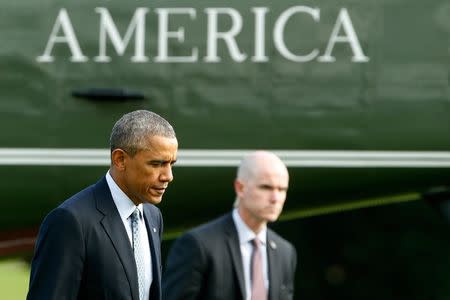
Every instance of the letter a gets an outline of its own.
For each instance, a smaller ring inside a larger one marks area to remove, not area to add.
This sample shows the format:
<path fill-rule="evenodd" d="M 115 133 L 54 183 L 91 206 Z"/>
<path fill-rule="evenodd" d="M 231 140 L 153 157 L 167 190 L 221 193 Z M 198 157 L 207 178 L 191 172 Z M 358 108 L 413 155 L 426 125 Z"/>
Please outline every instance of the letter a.
<path fill-rule="evenodd" d="M 54 58 L 51 54 L 55 43 L 65 43 L 68 45 L 72 55 L 70 59 L 73 62 L 86 62 L 88 59 L 82 52 L 72 26 L 71 22 L 67 13 L 66 9 L 62 8 L 59 13 L 56 20 L 49 38 L 43 55 L 37 57 L 36 60 L 39 62 L 53 62 Z M 63 36 L 58 36 L 58 32 L 60 31 L 60 27 L 63 32 Z"/>
<path fill-rule="evenodd" d="M 324 54 L 323 56 L 318 57 L 318 61 L 323 62 L 333 62 L 337 59 L 331 55 L 334 45 L 338 42 L 348 42 L 354 54 L 351 61 L 356 62 L 369 62 L 369 57 L 365 56 L 363 52 L 357 36 L 348 13 L 347 9 L 342 8 L 338 16 L 336 23 L 334 27 Z M 342 36 L 338 36 L 341 26 L 342 26 L 346 35 Z"/>

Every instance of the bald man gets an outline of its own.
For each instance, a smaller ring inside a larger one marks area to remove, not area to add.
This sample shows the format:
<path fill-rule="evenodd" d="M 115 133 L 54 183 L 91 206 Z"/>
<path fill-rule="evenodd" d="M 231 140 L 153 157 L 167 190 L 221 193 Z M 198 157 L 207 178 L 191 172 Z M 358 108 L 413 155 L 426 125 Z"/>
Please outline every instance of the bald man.
<path fill-rule="evenodd" d="M 233 211 L 223 216 L 186 233 L 174 242 L 167 259 L 167 266 L 163 276 L 163 295 L 165 300 L 281 300 L 293 299 L 295 273 L 297 257 L 293 245 L 268 228 L 267 224 L 278 219 L 286 199 L 289 177 L 286 166 L 275 154 L 265 151 L 256 151 L 245 157 L 240 164 L 234 184 L 236 199 Z"/>

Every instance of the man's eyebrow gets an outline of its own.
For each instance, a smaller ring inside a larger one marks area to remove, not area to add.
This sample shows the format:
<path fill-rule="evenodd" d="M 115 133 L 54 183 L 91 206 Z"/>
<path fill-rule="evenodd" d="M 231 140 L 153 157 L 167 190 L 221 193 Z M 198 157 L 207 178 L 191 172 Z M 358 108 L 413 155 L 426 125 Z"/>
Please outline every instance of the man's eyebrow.
<path fill-rule="evenodd" d="M 168 162 L 165 160 L 150 160 L 151 163 L 155 163 L 162 164 Z"/>
<path fill-rule="evenodd" d="M 174 163 L 177 161 L 175 160 L 166 160 L 160 159 L 162 160 L 150 160 L 150 163 L 160 164 L 169 163 Z"/>
<path fill-rule="evenodd" d="M 258 185 L 259 187 L 264 188 L 279 189 L 283 190 L 287 190 L 288 188 L 288 186 L 278 186 L 266 183 L 262 183 Z"/>
<path fill-rule="evenodd" d="M 273 188 L 274 186 L 272 184 L 262 183 L 257 186 L 261 187 L 268 188 Z"/>

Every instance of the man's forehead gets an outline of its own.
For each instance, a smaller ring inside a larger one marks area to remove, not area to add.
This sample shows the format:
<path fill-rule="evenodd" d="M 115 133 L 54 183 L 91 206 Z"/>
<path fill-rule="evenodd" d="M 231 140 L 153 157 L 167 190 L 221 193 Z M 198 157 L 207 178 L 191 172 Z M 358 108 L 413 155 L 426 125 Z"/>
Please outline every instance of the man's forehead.
<path fill-rule="evenodd" d="M 269 166 L 260 168 L 256 170 L 252 174 L 254 178 L 270 178 L 268 177 L 277 178 L 289 178 L 287 170 L 284 166 L 278 166 L 272 165 L 274 166 Z"/>
<path fill-rule="evenodd" d="M 173 161 L 177 159 L 177 148 L 169 148 L 157 147 L 153 147 L 151 148 L 147 148 L 141 149 L 141 150 L 137 152 L 144 157 L 148 159 L 154 160 L 169 161 Z"/>
<path fill-rule="evenodd" d="M 148 149 L 142 149 L 141 151 L 144 155 L 149 156 L 159 157 L 164 158 L 172 158 L 177 156 L 177 149 L 161 149 L 155 148 L 151 149 L 147 148 Z"/>
<path fill-rule="evenodd" d="M 268 172 L 266 173 L 261 173 L 257 174 L 252 178 L 250 180 L 259 185 L 262 184 L 275 185 L 273 184 L 280 185 L 287 185 L 289 180 L 287 173 Z"/>
<path fill-rule="evenodd" d="M 151 148 L 158 147 L 166 145 L 171 147 L 175 146 L 177 147 L 178 146 L 178 142 L 176 138 L 174 137 L 168 137 L 156 135 L 152 135 L 154 136 L 148 136 L 144 138 L 140 141 L 142 145 L 142 148 Z"/>

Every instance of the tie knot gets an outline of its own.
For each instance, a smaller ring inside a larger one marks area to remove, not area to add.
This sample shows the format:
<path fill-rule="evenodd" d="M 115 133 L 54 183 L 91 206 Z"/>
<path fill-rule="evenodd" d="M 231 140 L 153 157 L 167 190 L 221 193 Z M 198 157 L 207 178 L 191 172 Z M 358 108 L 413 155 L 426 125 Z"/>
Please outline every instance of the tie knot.
<path fill-rule="evenodd" d="M 252 242 L 252 243 L 255 248 L 259 248 L 261 244 L 261 242 L 257 237 L 253 239 Z"/>
<path fill-rule="evenodd" d="M 138 208 L 136 207 L 131 216 L 132 220 L 139 220 L 140 218 L 140 212 Z"/>

